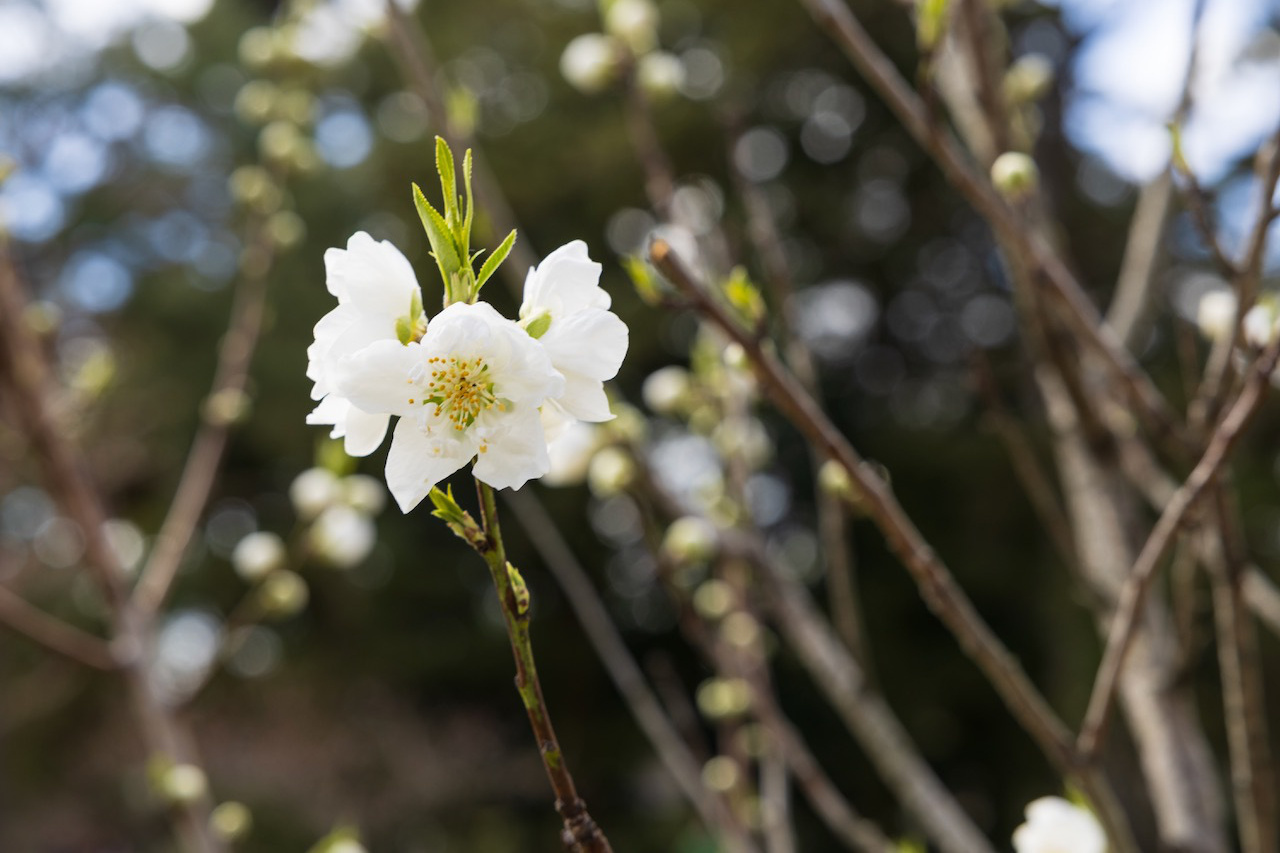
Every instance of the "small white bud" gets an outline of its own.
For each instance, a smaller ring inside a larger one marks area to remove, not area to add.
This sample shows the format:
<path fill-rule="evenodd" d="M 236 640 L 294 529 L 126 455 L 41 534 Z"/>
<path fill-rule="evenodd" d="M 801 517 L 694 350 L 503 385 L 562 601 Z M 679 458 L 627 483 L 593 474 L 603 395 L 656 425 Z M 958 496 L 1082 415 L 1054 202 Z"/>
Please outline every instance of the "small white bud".
<path fill-rule="evenodd" d="M 349 506 L 370 516 L 378 515 L 385 507 L 387 496 L 386 488 L 377 478 L 363 474 L 355 474 L 344 478 L 341 482 L 343 501 Z"/>
<path fill-rule="evenodd" d="M 1277 307 L 1271 300 L 1257 302 L 1245 315 L 1243 322 L 1243 337 L 1248 345 L 1257 349 L 1262 349 L 1269 345 L 1280 331 L 1280 316 L 1277 312 Z"/>
<path fill-rule="evenodd" d="M 587 473 L 588 484 L 594 496 L 602 498 L 617 494 L 631 484 L 635 476 L 635 463 L 630 454 L 620 448 L 606 447 L 595 454 L 592 458 Z"/>
<path fill-rule="evenodd" d="M 1018 58 L 1011 66 L 1004 80 L 1004 89 L 1007 99 L 1012 103 L 1018 104 L 1035 102 L 1045 95 L 1053 84 L 1054 72 L 1052 62 L 1044 54 L 1032 53 Z"/>
<path fill-rule="evenodd" d="M 703 783 L 712 790 L 722 793 L 726 793 L 738 785 L 741 775 L 740 769 L 734 760 L 730 757 L 721 755 L 710 758 L 703 767 L 702 774 Z"/>
<path fill-rule="evenodd" d="M 1070 851 L 1074 853 L 1105 853 L 1108 845 L 1103 829 L 1092 813 L 1058 797 L 1043 797 L 1028 804 L 1025 811 L 1027 820 L 1015 830 L 1012 840 L 1016 853 L 1052 853 L 1056 851 Z"/>
<path fill-rule="evenodd" d="M 685 368 L 673 365 L 661 368 L 648 376 L 642 386 L 642 397 L 645 403 L 654 413 L 670 415 L 676 412 L 687 402 L 691 385 L 689 372 Z"/>
<path fill-rule="evenodd" d="M 696 693 L 696 702 L 699 709 L 707 719 L 716 720 L 740 716 L 750 710 L 751 700 L 751 689 L 745 680 L 738 678 L 711 678 L 701 684 Z"/>
<path fill-rule="evenodd" d="M 256 583 L 273 571 L 284 567 L 286 562 L 286 548 L 280 537 L 273 532 L 260 531 L 246 535 L 235 547 L 230 558 L 234 569 L 241 578 L 250 583 Z"/>
<path fill-rule="evenodd" d="M 725 582 L 718 579 L 712 579 L 706 581 L 698 586 L 693 595 L 692 602 L 697 613 L 705 619 L 714 621 L 724 618 L 732 609 L 735 598 L 734 590 Z"/>
<path fill-rule="evenodd" d="M 228 842 L 234 842 L 246 837 L 252 826 L 252 815 L 247 806 L 237 801 L 226 801 L 214 808 L 210 816 L 210 828 L 217 837 Z"/>
<path fill-rule="evenodd" d="M 290 486 L 289 495 L 298 515 L 307 520 L 314 518 L 325 509 L 340 499 L 340 488 L 338 479 L 331 471 L 321 468 L 311 468 L 298 475 Z"/>
<path fill-rule="evenodd" d="M 1215 289 L 1203 295 L 1197 307 L 1196 320 L 1198 328 L 1202 336 L 1211 341 L 1217 341 L 1233 336 L 1237 317 L 1237 302 L 1234 292 L 1226 289 Z"/>
<path fill-rule="evenodd" d="M 1005 152 L 996 159 L 991 168 L 991 178 L 997 190 L 1009 200 L 1021 201 L 1034 192 L 1039 182 L 1038 167 L 1029 155 L 1019 152 Z"/>
<path fill-rule="evenodd" d="M 703 562 L 709 559 L 715 554 L 717 542 L 717 533 L 715 527 L 706 519 L 696 516 L 685 516 L 674 521 L 668 529 L 663 541 L 663 550 L 674 560 L 680 563 Z"/>
<path fill-rule="evenodd" d="M 351 568 L 363 561 L 371 552 L 376 541 L 376 527 L 367 515 L 346 505 L 338 504 L 325 509 L 316 519 L 309 533 L 309 540 L 312 551 L 320 561 L 334 568 L 345 569 Z"/>
<path fill-rule="evenodd" d="M 283 619 L 295 615 L 305 607 L 309 597 L 308 587 L 304 579 L 296 573 L 286 570 L 276 570 L 264 578 L 257 591 L 259 605 L 267 616 Z"/>
<path fill-rule="evenodd" d="M 614 38 L 596 33 L 579 35 L 569 42 L 560 58 L 560 72 L 567 82 L 583 93 L 592 94 L 601 91 L 611 84 L 617 76 L 619 54 L 621 47 Z"/>
<path fill-rule="evenodd" d="M 653 49 L 657 42 L 657 30 L 659 19 L 656 7 L 648 0 L 615 0 L 609 6 L 604 19 L 604 24 L 606 32 L 622 41 L 637 55 L 642 55 Z"/>
<path fill-rule="evenodd" d="M 670 53 L 658 51 L 646 54 L 639 59 L 637 66 L 637 78 L 640 85 L 649 96 L 655 98 L 665 98 L 677 93 L 684 84 L 686 75 L 684 65 L 680 58 Z"/>
<path fill-rule="evenodd" d="M 192 803 L 204 797 L 208 790 L 207 779 L 202 769 L 192 764 L 175 764 L 164 771 L 159 780 L 159 793 L 168 801 L 174 803 Z"/>

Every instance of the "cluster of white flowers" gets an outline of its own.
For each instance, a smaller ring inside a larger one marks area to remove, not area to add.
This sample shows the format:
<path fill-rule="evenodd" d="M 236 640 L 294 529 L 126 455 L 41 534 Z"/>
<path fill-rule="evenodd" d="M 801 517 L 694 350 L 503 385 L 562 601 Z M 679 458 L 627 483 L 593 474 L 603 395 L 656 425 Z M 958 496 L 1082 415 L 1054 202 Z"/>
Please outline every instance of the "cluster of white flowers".
<path fill-rule="evenodd" d="M 1215 289 L 1202 296 L 1197 308 L 1196 322 L 1201 334 L 1207 339 L 1215 342 L 1233 336 L 1237 322 L 1238 304 L 1234 292 L 1224 289 Z M 1273 295 L 1263 295 L 1245 314 L 1241 320 L 1243 339 L 1248 346 L 1257 349 L 1263 349 L 1280 334 L 1280 305 Z"/>
<path fill-rule="evenodd" d="M 628 329 L 610 309 L 610 297 L 599 285 L 601 266 L 590 259 L 585 244 L 576 240 L 556 250 L 527 274 L 519 322 L 504 317 L 486 303 L 454 302 L 428 321 L 423 313 L 421 292 L 408 260 L 393 246 L 357 232 L 344 249 L 330 249 L 325 256 L 328 288 L 339 304 L 317 323 L 306 375 L 315 382 L 311 396 L 319 402 L 307 422 L 328 425 L 353 457 L 368 455 L 382 443 L 392 415 L 399 417 L 386 464 L 387 485 L 402 510 L 408 513 L 445 477 L 475 459 L 474 476 L 495 488 L 517 488 L 550 470 L 549 443 L 577 421 L 600 422 L 613 418 L 602 383 L 616 375 L 628 346 Z"/>
<path fill-rule="evenodd" d="M 659 12 L 651 0 L 612 0 L 605 8 L 603 22 L 605 31 L 582 34 L 570 41 L 563 51 L 560 61 L 561 75 L 574 87 L 586 94 L 600 93 L 615 83 L 629 64 L 634 63 L 636 79 L 647 93 L 655 97 L 665 97 L 679 90 L 685 84 L 686 72 L 684 62 L 675 55 L 658 49 Z"/>

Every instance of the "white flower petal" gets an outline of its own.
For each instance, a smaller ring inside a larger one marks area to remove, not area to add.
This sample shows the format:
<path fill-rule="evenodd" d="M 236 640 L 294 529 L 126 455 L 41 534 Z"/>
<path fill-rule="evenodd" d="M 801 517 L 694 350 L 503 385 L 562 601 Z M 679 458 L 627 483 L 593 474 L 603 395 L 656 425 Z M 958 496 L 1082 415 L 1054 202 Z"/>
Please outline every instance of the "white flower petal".
<path fill-rule="evenodd" d="M 338 393 L 350 400 L 352 404 L 368 413 L 387 413 L 405 416 L 416 415 L 422 408 L 418 386 L 411 376 L 423 360 L 419 344 L 402 345 L 397 341 L 377 341 L 339 362 L 335 367 L 333 379 Z"/>
<path fill-rule="evenodd" d="M 351 406 L 346 419 L 346 434 L 344 444 L 345 452 L 350 456 L 363 457 L 368 455 L 378 448 L 385 436 L 390 418 L 387 413 L 377 413 L 371 414 Z"/>
<path fill-rule="evenodd" d="M 330 434 L 332 438 L 339 438 L 345 436 L 345 425 L 348 414 L 352 407 L 346 399 L 335 395 L 330 395 L 323 398 L 312 412 L 307 415 L 306 423 L 314 425 L 332 425 L 333 429 Z"/>
<path fill-rule="evenodd" d="M 603 389 L 602 383 L 598 380 L 576 374 L 565 374 L 566 383 L 564 393 L 553 402 L 574 418 L 590 422 L 600 422 L 612 420 L 614 416 L 610 409 L 608 399 Z"/>
<path fill-rule="evenodd" d="M 340 304 L 356 305 L 362 313 L 372 313 L 392 318 L 408 313 L 413 292 L 418 286 L 412 267 L 404 256 L 389 241 L 376 241 L 365 232 L 358 232 L 349 239 L 346 250 L 330 249 L 325 252 L 326 282 L 329 291 L 339 299 Z"/>
<path fill-rule="evenodd" d="M 408 513 L 429 494 L 431 488 L 467 463 L 475 452 L 474 444 L 467 441 L 440 442 L 428 437 L 412 418 L 403 418 L 397 423 L 385 468 L 387 485 L 402 512 Z"/>
<path fill-rule="evenodd" d="M 479 453 L 473 470 L 476 477 L 494 488 L 518 488 L 531 479 L 540 477 L 549 471 L 550 463 L 546 439 L 537 410 L 529 409 L 525 414 L 512 416 L 511 421 L 502 437 L 484 445 L 484 452 Z"/>
<path fill-rule="evenodd" d="M 608 293 L 598 286 L 602 266 L 589 258 L 586 243 L 576 239 L 554 251 L 527 274 L 520 316 L 526 316 L 540 309 L 550 310 L 554 319 L 588 308 L 606 309 L 612 304 Z"/>
<path fill-rule="evenodd" d="M 547 332 L 540 341 L 558 370 L 565 373 L 570 371 L 599 380 L 611 379 L 617 374 L 628 348 L 629 338 L 627 326 L 614 313 L 594 308 L 577 312 L 564 318 L 554 318 Z"/>

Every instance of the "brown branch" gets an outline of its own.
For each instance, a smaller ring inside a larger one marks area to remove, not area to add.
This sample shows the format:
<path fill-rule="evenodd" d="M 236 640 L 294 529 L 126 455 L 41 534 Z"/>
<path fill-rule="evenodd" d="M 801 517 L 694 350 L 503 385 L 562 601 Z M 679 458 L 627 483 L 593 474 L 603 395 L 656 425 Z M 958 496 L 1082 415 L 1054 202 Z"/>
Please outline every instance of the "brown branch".
<path fill-rule="evenodd" d="M 1014 658 L 983 621 L 947 569 L 914 526 L 872 465 L 866 464 L 795 379 L 756 339 L 745 333 L 723 307 L 693 281 L 668 244 L 657 239 L 650 246 L 650 261 L 692 302 L 696 309 L 742 347 L 766 392 L 781 411 L 814 446 L 843 466 L 859 491 L 865 510 L 886 537 L 888 544 L 914 577 L 927 604 L 954 634 L 964 650 L 986 674 L 1015 717 L 1055 765 L 1067 770 L 1073 765 L 1070 741 L 1066 728 L 1032 684 Z"/>
<path fill-rule="evenodd" d="M 1151 310 L 1157 260 L 1169 215 L 1173 190 L 1172 176 L 1166 171 L 1140 191 L 1130 226 L 1121 268 L 1105 321 L 1120 341 L 1131 351 L 1136 351 L 1144 342 Z"/>
<path fill-rule="evenodd" d="M 39 644 L 85 666 L 104 671 L 113 671 L 119 666 L 108 643 L 32 605 L 19 595 L 4 587 L 0 587 L 0 621 Z"/>
<path fill-rule="evenodd" d="M 588 812 L 565 761 L 548 710 L 533 655 L 530 636 L 530 604 L 524 582 L 507 561 L 498 515 L 494 489 L 476 479 L 484 531 L 478 538 L 466 538 L 488 566 L 493 580 L 514 658 L 516 671 L 515 684 L 527 714 L 547 777 L 556 796 L 555 808 L 563 820 L 562 840 L 569 853 L 613 853 L 606 836 Z"/>
<path fill-rule="evenodd" d="M 1065 311 L 1064 317 L 1082 341 L 1098 354 L 1152 435 L 1177 454 L 1183 454 L 1187 443 L 1181 425 L 1154 384 L 1111 331 L 1103 325 L 1098 312 L 1060 258 L 1038 238 L 1028 232 L 1021 217 L 1006 204 L 985 176 L 978 172 L 952 137 L 930 123 L 921 101 L 841 0 L 799 0 L 824 30 L 832 37 L 867 81 L 877 91 L 919 145 L 932 157 L 952 184 L 987 221 L 1003 244 L 1013 247 L 1029 270 L 1036 272 Z"/>
<path fill-rule="evenodd" d="M 730 850 L 751 851 L 756 847 L 725 802 L 702 785 L 699 765 L 649 686 L 586 573 L 541 502 L 526 490 L 505 492 L 504 496 L 521 527 L 564 592 L 595 651 L 641 729 L 653 745 L 659 757 L 686 798 L 698 813 L 706 826 L 721 835 Z"/>
<path fill-rule="evenodd" d="M 262 216 L 254 215 L 246 227 L 247 247 L 227 329 L 221 344 L 212 389 L 203 406 L 202 423 L 190 449 L 174 496 L 133 594 L 135 604 L 144 615 L 158 612 L 165 601 L 208 502 L 223 460 L 231 426 L 235 423 L 234 409 L 243 404 L 250 366 L 261 331 L 265 306 L 268 274 L 273 256 L 273 244 Z"/>
<path fill-rule="evenodd" d="M 1280 357 L 1280 338 L 1254 362 L 1244 388 L 1215 431 L 1202 458 L 1168 504 L 1144 545 L 1121 592 L 1103 656 L 1077 745 L 1081 755 L 1087 758 L 1095 753 L 1104 735 L 1125 655 L 1136 631 L 1138 612 L 1156 571 L 1188 513 L 1209 488 L 1265 396 L 1271 373 Z"/>
<path fill-rule="evenodd" d="M 1220 483 L 1213 491 L 1214 511 L 1220 536 L 1211 543 L 1220 558 L 1209 561 L 1224 711 L 1237 822 L 1243 853 L 1267 853 L 1276 849 L 1275 790 L 1255 631 L 1242 595 L 1244 544 L 1235 520 L 1239 514 L 1231 507 L 1226 488 Z"/>
<path fill-rule="evenodd" d="M 0 380 L 10 388 L 7 397 L 15 403 L 17 419 L 30 442 L 31 452 L 42 470 L 49 490 L 67 517 L 76 522 L 84 538 L 86 561 L 103 593 L 112 621 L 113 645 L 119 652 L 119 669 L 128 686 L 137 724 L 149 756 L 177 763 L 192 761 L 190 743 L 170 710 L 154 692 L 147 671 L 154 639 L 150 623 L 129 599 L 123 571 L 107 539 L 103 507 L 84 462 L 53 416 L 50 371 L 39 343 L 23 322 L 26 300 L 7 244 L 0 246 Z M 174 830 L 186 850 L 196 853 L 220 853 L 225 846 L 208 828 L 209 803 L 207 796 L 172 805 Z"/>
<path fill-rule="evenodd" d="M 1276 637 L 1280 638 L 1280 591 L 1272 580 L 1261 572 L 1256 566 L 1249 566 L 1241 582 L 1243 596 L 1250 609 L 1272 632 Z"/>

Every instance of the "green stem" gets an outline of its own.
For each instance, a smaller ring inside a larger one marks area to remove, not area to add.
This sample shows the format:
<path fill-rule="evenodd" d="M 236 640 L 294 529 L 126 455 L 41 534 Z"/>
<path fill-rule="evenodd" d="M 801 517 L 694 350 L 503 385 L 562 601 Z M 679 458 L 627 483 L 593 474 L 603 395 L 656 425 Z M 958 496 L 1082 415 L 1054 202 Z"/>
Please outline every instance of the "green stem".
<path fill-rule="evenodd" d="M 529 628 L 530 620 L 528 591 L 518 571 L 507 562 L 493 488 L 477 480 L 484 534 L 482 540 L 472 544 L 488 566 L 497 591 L 516 666 L 516 686 L 529 718 L 546 773 L 557 798 L 556 807 L 564 822 L 562 839 L 567 849 L 576 853 L 613 853 L 606 837 L 588 813 L 565 763 L 544 699 L 532 650 Z"/>

